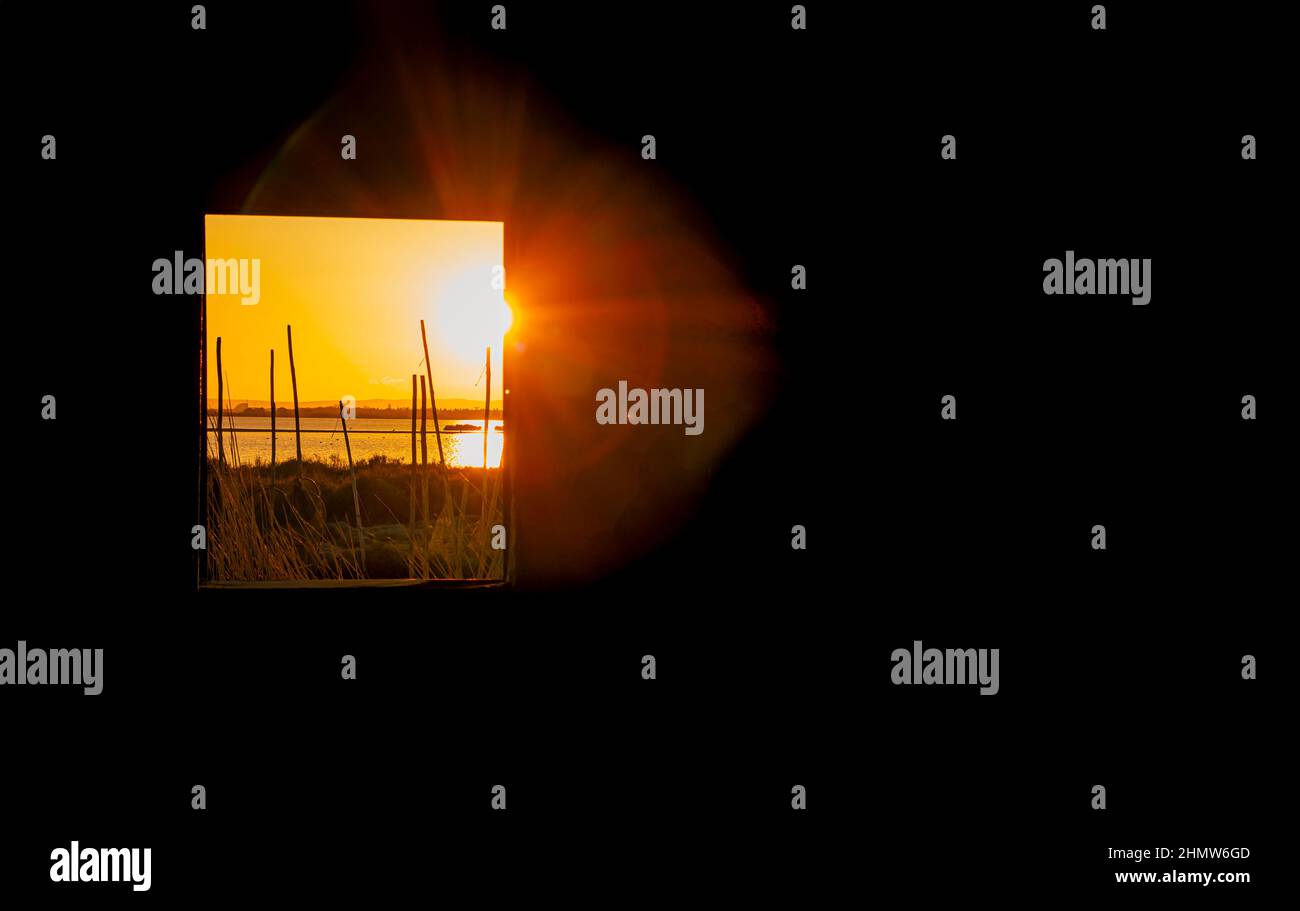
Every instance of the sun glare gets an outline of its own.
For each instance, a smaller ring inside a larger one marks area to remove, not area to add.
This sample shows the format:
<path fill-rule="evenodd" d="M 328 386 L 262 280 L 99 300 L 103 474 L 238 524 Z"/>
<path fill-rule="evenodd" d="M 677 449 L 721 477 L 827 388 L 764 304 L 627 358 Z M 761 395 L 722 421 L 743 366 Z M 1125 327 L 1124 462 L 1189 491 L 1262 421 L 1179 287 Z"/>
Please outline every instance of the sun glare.
<path fill-rule="evenodd" d="M 512 324 L 513 316 L 501 290 L 491 288 L 489 269 L 477 266 L 459 272 L 433 290 L 430 302 L 432 325 L 448 350 L 465 364 L 482 364 L 485 350 L 488 346 L 499 352 L 504 336 Z"/>

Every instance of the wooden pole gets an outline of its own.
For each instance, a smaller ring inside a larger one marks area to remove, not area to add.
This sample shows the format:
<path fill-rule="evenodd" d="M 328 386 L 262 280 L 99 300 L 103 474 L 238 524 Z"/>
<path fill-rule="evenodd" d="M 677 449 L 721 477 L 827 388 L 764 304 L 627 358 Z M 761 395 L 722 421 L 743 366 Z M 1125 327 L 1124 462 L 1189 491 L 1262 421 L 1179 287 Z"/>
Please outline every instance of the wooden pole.
<path fill-rule="evenodd" d="M 223 387 L 222 364 L 222 337 L 217 337 L 216 344 L 218 396 L 217 435 L 219 459 L 219 465 L 224 465 L 223 416 Z"/>
<path fill-rule="evenodd" d="M 488 459 L 487 460 L 490 416 L 491 368 L 490 345 L 486 351 L 485 374 L 485 418 L 483 442 L 484 493 L 486 494 Z"/>
<path fill-rule="evenodd" d="M 422 513 L 425 523 L 429 522 L 428 478 L 427 467 L 427 438 L 426 427 L 427 415 L 425 385 L 424 378 L 421 376 L 420 407 L 420 435 L 422 495 L 423 509 Z"/>
<path fill-rule="evenodd" d="M 292 386 L 293 390 L 296 453 L 298 464 L 298 473 L 300 480 L 303 472 L 301 446 L 298 393 L 296 382 L 296 374 L 292 342 L 291 326 L 287 326 L 287 334 Z"/>
<path fill-rule="evenodd" d="M 270 351 L 270 413 L 271 435 L 271 463 L 270 474 L 272 487 L 275 481 L 276 453 L 276 412 L 274 378 L 274 369 L 275 363 L 274 350 L 273 347 Z"/>
<path fill-rule="evenodd" d="M 422 340 L 425 358 L 426 372 L 428 379 L 429 396 L 432 409 L 439 459 L 439 464 L 445 467 L 445 461 L 441 439 L 438 415 L 432 382 L 431 365 L 429 358 L 426 333 L 424 320 L 421 320 L 421 328 Z"/>
<path fill-rule="evenodd" d="M 366 558 L 363 528 L 356 477 L 352 459 L 343 402 L 339 400 L 340 418 L 343 431 L 351 478 L 351 482 L 357 521 L 358 534 L 360 545 L 361 560 L 363 573 L 366 573 Z"/>
<path fill-rule="evenodd" d="M 416 411 L 417 405 L 416 389 L 417 385 L 417 375 L 412 374 L 411 432 L 411 454 L 412 470 L 409 491 L 409 525 L 408 538 L 410 542 L 412 558 L 412 571 L 414 571 L 415 551 L 416 547 L 414 531 L 417 512 L 416 487 L 416 480 L 419 474 L 419 465 L 417 459 L 417 438 L 416 427 L 417 415 Z"/>

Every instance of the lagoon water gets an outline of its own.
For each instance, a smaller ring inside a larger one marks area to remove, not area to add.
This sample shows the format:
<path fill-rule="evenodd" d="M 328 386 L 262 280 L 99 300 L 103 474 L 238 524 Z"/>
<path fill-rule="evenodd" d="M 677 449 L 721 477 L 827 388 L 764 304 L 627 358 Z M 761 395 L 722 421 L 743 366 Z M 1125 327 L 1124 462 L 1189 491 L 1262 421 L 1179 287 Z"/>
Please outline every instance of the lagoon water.
<path fill-rule="evenodd" d="M 409 464 L 411 460 L 410 420 L 406 419 L 360 418 L 347 422 L 352 458 L 356 462 L 378 454 Z M 240 464 L 269 463 L 271 452 L 270 417 L 241 417 L 235 414 L 233 421 L 236 433 L 232 434 L 228 425 L 222 427 L 227 459 L 232 459 L 236 444 Z M 443 450 L 448 464 L 455 467 L 483 467 L 483 419 L 441 420 Z M 330 462 L 335 456 L 343 465 L 347 465 L 347 454 L 340 420 L 328 418 L 304 418 L 300 421 L 303 458 Z M 276 416 L 276 459 L 281 462 L 295 458 L 293 417 Z M 500 467 L 504 433 L 497 430 L 504 422 L 494 419 L 489 422 L 487 457 L 489 467 Z M 431 419 L 427 429 L 428 462 L 434 465 L 438 460 L 438 449 Z M 209 418 L 209 447 L 214 458 L 216 451 L 215 418 Z M 470 432 L 448 432 L 445 428 L 451 425 L 473 425 L 477 430 Z M 366 431 L 391 431 L 382 433 Z"/>

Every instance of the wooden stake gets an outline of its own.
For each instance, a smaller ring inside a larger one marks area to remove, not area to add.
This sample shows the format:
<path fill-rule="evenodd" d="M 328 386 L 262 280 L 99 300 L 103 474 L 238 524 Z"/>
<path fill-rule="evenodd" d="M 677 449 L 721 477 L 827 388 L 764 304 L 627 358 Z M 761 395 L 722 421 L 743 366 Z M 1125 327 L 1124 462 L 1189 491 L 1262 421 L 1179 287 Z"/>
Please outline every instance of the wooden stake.
<path fill-rule="evenodd" d="M 222 340 L 219 336 L 216 341 L 218 393 L 217 437 L 218 443 L 219 465 L 224 465 L 223 416 L 223 383 L 221 350 L 222 346 Z"/>
<path fill-rule="evenodd" d="M 270 410 L 271 432 L 271 466 L 270 471 L 271 485 L 274 486 L 275 480 L 276 454 L 276 414 L 274 378 L 274 369 L 275 363 L 274 350 L 273 347 L 270 351 Z"/>
<path fill-rule="evenodd" d="M 293 390 L 294 408 L 295 439 L 299 479 L 301 479 L 303 471 L 301 445 L 298 392 L 296 382 L 296 374 L 293 351 L 292 341 L 291 326 L 287 326 L 287 334 L 292 386 Z"/>
<path fill-rule="evenodd" d="M 412 518 L 414 517 L 416 504 L 415 495 L 415 482 L 419 475 L 419 464 L 417 457 L 417 376 L 413 373 L 412 381 L 411 428 L 411 463 L 412 461 L 410 508 Z"/>
<path fill-rule="evenodd" d="M 416 411 L 417 405 L 416 391 L 417 383 L 417 376 L 413 373 L 412 378 L 411 430 L 411 454 L 412 470 L 409 491 L 409 524 L 408 537 L 411 548 L 413 565 L 415 558 L 415 540 L 414 531 L 417 513 L 416 488 L 416 479 L 419 474 L 419 465 L 417 459 L 417 438 L 416 427 L 417 415 Z"/>
<path fill-rule="evenodd" d="M 427 414 L 425 385 L 424 378 L 420 377 L 420 434 L 422 497 L 423 508 L 422 513 L 424 521 L 428 524 L 429 518 L 428 478 L 427 467 L 427 437 L 426 428 Z"/>
<path fill-rule="evenodd" d="M 429 358 L 426 333 L 424 320 L 421 320 L 421 329 L 430 401 L 432 408 L 439 459 L 439 464 L 445 467 L 445 461 L 441 439 L 438 415 L 432 382 L 431 365 Z"/>
<path fill-rule="evenodd" d="M 348 460 L 357 521 L 358 535 L 360 543 L 361 562 L 363 574 L 367 572 L 364 536 L 356 477 L 352 459 L 343 402 L 339 401 L 340 415 Z"/>

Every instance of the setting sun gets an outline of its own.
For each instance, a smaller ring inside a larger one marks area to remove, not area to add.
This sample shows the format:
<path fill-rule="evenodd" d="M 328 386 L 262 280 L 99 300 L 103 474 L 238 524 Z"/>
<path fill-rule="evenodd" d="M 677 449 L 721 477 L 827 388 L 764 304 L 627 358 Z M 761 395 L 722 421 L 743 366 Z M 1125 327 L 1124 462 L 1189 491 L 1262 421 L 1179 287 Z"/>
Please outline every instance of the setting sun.
<path fill-rule="evenodd" d="M 489 346 L 499 352 L 502 339 L 511 326 L 513 315 L 501 291 L 492 287 L 492 275 L 477 265 L 454 274 L 434 288 L 431 294 L 436 315 L 431 327 L 446 348 L 464 357 L 467 363 L 482 363 L 485 348 Z"/>

